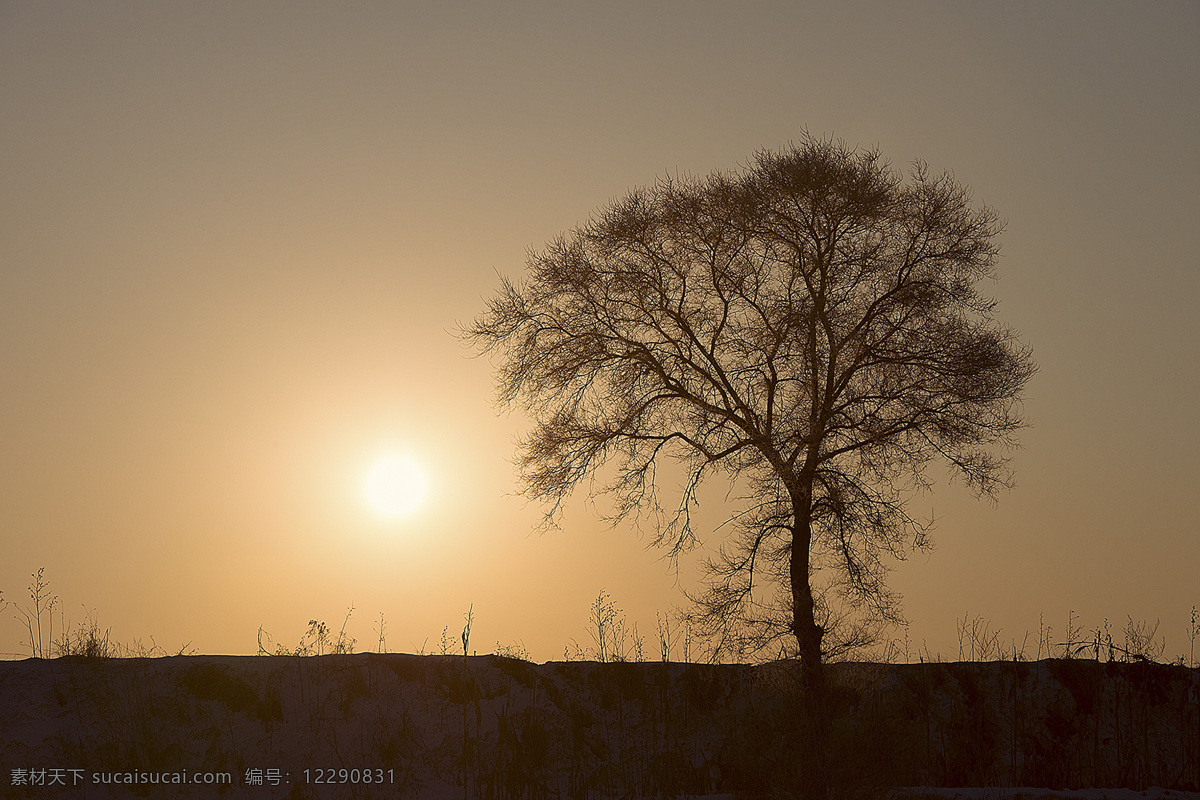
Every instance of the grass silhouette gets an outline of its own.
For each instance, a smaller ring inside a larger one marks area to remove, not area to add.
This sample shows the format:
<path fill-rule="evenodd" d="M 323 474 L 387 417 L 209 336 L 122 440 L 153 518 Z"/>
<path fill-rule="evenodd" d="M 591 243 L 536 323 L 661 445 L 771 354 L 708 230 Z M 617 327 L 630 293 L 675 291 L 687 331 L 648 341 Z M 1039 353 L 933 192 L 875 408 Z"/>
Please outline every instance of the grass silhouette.
<path fill-rule="evenodd" d="M 1161 621 L 1135 620 L 1130 615 L 1116 639 L 1108 619 L 1087 630 L 1074 610 L 1069 610 L 1063 637 L 1055 642 L 1054 629 L 1040 616 L 1037 634 L 1025 630 L 1019 644 L 1014 636 L 1005 641 L 1001 631 L 981 616 L 966 614 L 956 622 L 959 662 L 1030 661 L 1052 658 L 1131 663 L 1166 663 L 1193 668 L 1200 667 L 1195 647 L 1200 635 L 1200 610 L 1193 604 L 1187 631 L 1188 653 L 1164 662 L 1167 640 L 1159 631 Z M 96 610 L 85 607 L 81 624 L 68 619 L 43 567 L 31 574 L 28 605 L 13 604 L 29 638 L 21 644 L 32 658 L 74 657 L 97 658 L 172 656 L 152 640 L 149 646 L 136 639 L 126 644 L 111 641 L 111 629 L 100 625 Z M 586 646 L 573 639 L 564 647 L 563 661 L 648 662 L 645 637 L 631 624 L 608 592 L 602 588 L 588 609 L 587 632 L 592 644 Z M 355 653 L 357 640 L 346 631 L 356 608 L 350 605 L 336 634 L 326 622 L 313 617 L 294 648 L 276 642 L 260 625 L 257 638 L 257 655 L 319 656 Z M 677 609 L 657 615 L 658 660 L 713 663 L 713 651 L 698 640 L 688 614 Z M 945 661 L 940 653 L 914 649 L 906 634 L 873 642 L 839 658 L 887 663 L 921 663 Z M 443 628 L 436 651 L 428 650 L 428 638 L 416 651 L 418 655 L 450 655 L 458 650 L 448 625 Z M 498 640 L 492 654 L 530 662 L 531 658 L 521 642 L 504 646 Z M 386 620 L 382 611 L 374 627 L 377 636 L 376 653 L 387 653 Z M 461 634 L 461 651 L 465 656 L 474 616 L 473 605 L 464 616 L 465 626 Z M 172 654 L 176 655 L 196 654 L 189 641 Z M 0 589 L 0 611 L 10 605 Z M 59 613 L 58 636 L 54 636 L 54 611 Z"/>

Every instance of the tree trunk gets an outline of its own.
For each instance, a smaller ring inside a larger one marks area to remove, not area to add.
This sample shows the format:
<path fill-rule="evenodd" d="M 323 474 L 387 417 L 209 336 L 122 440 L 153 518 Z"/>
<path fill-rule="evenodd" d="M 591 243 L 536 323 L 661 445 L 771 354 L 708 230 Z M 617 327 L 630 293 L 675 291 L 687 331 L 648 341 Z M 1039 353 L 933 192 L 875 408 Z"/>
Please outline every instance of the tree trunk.
<path fill-rule="evenodd" d="M 797 640 L 800 656 L 800 681 L 802 725 L 805 734 L 800 740 L 800 791 L 805 800 L 824 800 L 828 796 L 830 763 L 828 742 L 830 729 L 822 649 L 823 628 L 816 623 L 815 606 L 810 579 L 811 517 L 811 492 L 793 494 L 793 533 L 790 568 L 793 614 L 793 632 Z"/>

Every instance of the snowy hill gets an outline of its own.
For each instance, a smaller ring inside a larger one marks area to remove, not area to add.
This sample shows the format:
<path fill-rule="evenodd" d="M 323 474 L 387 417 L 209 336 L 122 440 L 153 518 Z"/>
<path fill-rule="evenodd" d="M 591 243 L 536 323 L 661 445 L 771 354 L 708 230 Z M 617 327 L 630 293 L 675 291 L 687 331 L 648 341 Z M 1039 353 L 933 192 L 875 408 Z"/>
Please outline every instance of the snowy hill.
<path fill-rule="evenodd" d="M 573 662 L 536 664 L 509 658 L 357 654 L 308 657 L 175 656 L 166 658 L 93 660 L 73 658 L 0 662 L 0 796 L 339 798 L 410 797 L 571 798 L 765 795 L 791 781 L 804 734 L 788 664 L 732 665 Z M 835 781 L 857 796 L 883 795 L 886 787 L 1118 787 L 1131 792 L 1087 793 L 1087 797 L 1181 797 L 1200 788 L 1200 671 L 1174 666 L 1051 660 L 1038 662 L 831 665 Z M 943 790 L 909 789 L 893 797 L 953 797 Z M 1011 789 L 978 797 L 1045 797 L 1048 793 Z"/>

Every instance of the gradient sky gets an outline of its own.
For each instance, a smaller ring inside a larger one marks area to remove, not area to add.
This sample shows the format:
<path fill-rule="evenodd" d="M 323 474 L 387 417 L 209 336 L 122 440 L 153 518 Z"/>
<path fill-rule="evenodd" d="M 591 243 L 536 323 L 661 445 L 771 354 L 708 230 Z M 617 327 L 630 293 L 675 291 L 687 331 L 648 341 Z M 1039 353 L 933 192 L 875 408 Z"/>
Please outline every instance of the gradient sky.
<path fill-rule="evenodd" d="M 899 168 L 916 157 L 953 174 L 1007 220 L 997 285 L 1001 319 L 1021 332 L 1042 367 L 1025 396 L 1030 428 L 1015 459 L 1018 487 L 992 506 L 949 484 L 915 500 L 914 511 L 937 514 L 936 550 L 898 565 L 891 584 L 905 595 L 912 645 L 956 657 L 955 619 L 979 614 L 1018 642 L 1044 618 L 1059 639 L 1072 608 L 1086 626 L 1160 618 L 1169 658 L 1187 652 L 1187 614 L 1200 600 L 1200 313 L 1200 5 L 1180 3 L 281 3 L 0 3 L 0 590 L 23 604 L 30 573 L 44 566 L 69 620 L 93 609 L 115 639 L 216 653 L 254 653 L 259 626 L 292 647 L 313 617 L 337 626 L 353 604 L 349 632 L 373 649 L 373 622 L 385 614 L 389 650 L 435 649 L 444 625 L 455 639 L 473 603 L 473 650 L 521 643 L 536 660 L 558 659 L 571 639 L 587 644 L 587 606 L 603 587 L 653 644 L 655 618 L 695 587 L 695 558 L 678 575 L 628 527 L 607 530 L 582 498 L 568 508 L 561 532 L 531 534 L 541 510 L 512 495 L 514 439 L 528 421 L 494 409 L 491 367 L 452 336 L 496 288 L 499 274 L 520 277 L 527 252 L 656 176 L 738 168 L 759 148 L 779 149 L 807 131 L 880 150 Z M 398 449 L 426 464 L 432 490 L 425 510 L 401 522 L 383 520 L 362 502 L 363 477 L 375 457 Z M 27 653 L 11 607 L 0 613 L 0 653 Z M 701 516 L 710 532 L 727 512 L 719 488 L 702 495 Z"/>

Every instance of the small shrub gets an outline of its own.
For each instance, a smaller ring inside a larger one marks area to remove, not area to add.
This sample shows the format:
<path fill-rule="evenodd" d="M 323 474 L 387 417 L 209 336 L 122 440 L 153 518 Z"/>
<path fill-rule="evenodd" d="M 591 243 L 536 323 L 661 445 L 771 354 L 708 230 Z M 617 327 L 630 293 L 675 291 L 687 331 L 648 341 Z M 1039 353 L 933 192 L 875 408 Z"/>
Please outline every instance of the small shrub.
<path fill-rule="evenodd" d="M 85 615 L 85 622 L 72 630 L 71 623 L 67 623 L 63 632 L 54 644 L 57 655 L 61 657 L 80 657 L 90 659 L 102 659 L 118 657 L 120 655 L 118 646 L 110 641 L 110 632 L 107 628 L 101 631 L 94 609 Z"/>
<path fill-rule="evenodd" d="M 992 631 L 989 623 L 977 614 L 972 620 L 965 616 L 957 622 L 959 660 L 982 661 L 1000 660 L 1003 656 L 1003 648 L 1000 642 L 1000 629 Z"/>
<path fill-rule="evenodd" d="M 1200 636 L 1200 616 L 1198 616 L 1197 605 L 1192 605 L 1189 629 L 1190 653 L 1190 666 L 1194 668 L 1200 665 L 1197 663 L 1195 653 L 1195 643 L 1198 636 Z"/>
<path fill-rule="evenodd" d="M 378 635 L 377 653 L 387 653 L 386 638 L 386 622 L 383 612 L 380 612 L 379 620 L 376 628 Z"/>
<path fill-rule="evenodd" d="M 49 657 L 53 638 L 53 612 L 60 598 L 51 591 L 49 581 L 44 577 L 45 568 L 43 567 L 31 574 L 32 581 L 29 587 L 30 607 L 16 606 L 19 615 L 18 619 L 23 621 L 30 637 L 27 645 L 30 649 L 31 657 L 40 658 Z M 43 616 L 46 620 L 43 626 Z"/>
<path fill-rule="evenodd" d="M 299 641 L 295 649 L 291 650 L 278 644 L 274 654 L 279 655 L 303 657 L 315 655 L 336 654 L 349 654 L 354 652 L 355 638 L 347 636 L 345 629 L 354 608 L 352 605 L 348 610 L 341 629 L 335 638 L 331 635 L 329 626 L 323 620 L 309 619 L 309 628 Z M 265 632 L 260 625 L 259 634 L 259 654 L 265 654 L 266 650 L 263 645 L 262 638 Z"/>
<path fill-rule="evenodd" d="M 1156 639 L 1159 623 L 1157 619 L 1152 627 L 1146 620 L 1134 621 L 1130 615 L 1124 631 L 1125 645 L 1125 653 L 1130 660 L 1149 662 L 1154 662 L 1160 659 L 1166 647 L 1165 639 Z"/>

